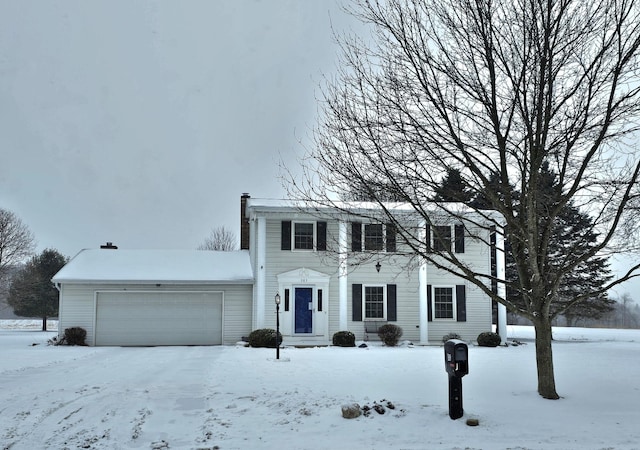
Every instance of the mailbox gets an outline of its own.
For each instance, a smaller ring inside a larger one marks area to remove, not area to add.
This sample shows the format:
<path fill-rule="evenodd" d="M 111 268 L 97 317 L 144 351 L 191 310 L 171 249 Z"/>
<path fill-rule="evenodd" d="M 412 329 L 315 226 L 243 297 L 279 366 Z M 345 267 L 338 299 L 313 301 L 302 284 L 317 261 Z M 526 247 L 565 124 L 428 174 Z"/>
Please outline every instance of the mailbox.
<path fill-rule="evenodd" d="M 460 378 L 468 374 L 468 345 L 461 340 L 453 339 L 447 341 L 444 346 L 445 354 L 445 368 L 448 374 L 451 376 Z"/>
<path fill-rule="evenodd" d="M 462 389 L 462 377 L 468 374 L 468 345 L 461 340 L 453 339 L 444 343 L 445 363 L 445 369 L 448 374 L 449 384 L 449 414 L 451 419 L 457 419 L 463 416 L 464 412 L 463 408 Z"/>

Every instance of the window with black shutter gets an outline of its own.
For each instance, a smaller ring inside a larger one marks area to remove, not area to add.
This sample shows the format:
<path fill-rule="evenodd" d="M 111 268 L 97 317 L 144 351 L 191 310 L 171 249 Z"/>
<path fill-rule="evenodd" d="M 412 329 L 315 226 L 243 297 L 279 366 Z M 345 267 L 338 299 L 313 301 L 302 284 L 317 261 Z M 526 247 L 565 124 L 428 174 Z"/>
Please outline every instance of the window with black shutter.
<path fill-rule="evenodd" d="M 465 232 L 464 225 L 459 225 L 455 225 L 454 227 L 455 239 L 454 237 L 455 245 L 455 253 L 465 253 Z"/>
<path fill-rule="evenodd" d="M 391 224 L 385 224 L 371 223 L 365 224 L 358 222 L 353 222 L 351 228 L 351 249 L 353 252 L 370 251 L 379 251 L 396 252 L 396 228 Z"/>
<path fill-rule="evenodd" d="M 451 251 L 451 226 L 433 226 L 433 250 L 436 252 Z"/>
<path fill-rule="evenodd" d="M 351 232 L 352 243 L 351 247 L 352 251 L 357 252 L 362 251 L 362 224 L 359 222 L 353 222 L 352 225 L 352 234 Z"/>
<path fill-rule="evenodd" d="M 397 321 L 397 285 L 393 284 L 387 284 L 387 321 Z"/>
<path fill-rule="evenodd" d="M 466 292 L 465 285 L 456 285 L 456 320 L 459 322 L 466 322 Z"/>
<path fill-rule="evenodd" d="M 292 221 L 281 221 L 281 250 L 291 250 L 291 239 Z"/>
<path fill-rule="evenodd" d="M 362 321 L 362 284 L 352 284 L 352 321 Z"/>
<path fill-rule="evenodd" d="M 327 251 L 327 222 L 320 221 L 316 223 L 317 235 L 317 251 Z"/>
<path fill-rule="evenodd" d="M 327 241 L 327 222 L 322 221 L 316 222 L 311 222 L 281 221 L 281 250 L 314 250 L 314 245 L 317 250 L 322 251 L 326 251 Z"/>
<path fill-rule="evenodd" d="M 386 224 L 386 252 L 395 252 L 397 247 L 396 246 L 396 228 L 394 224 Z"/>

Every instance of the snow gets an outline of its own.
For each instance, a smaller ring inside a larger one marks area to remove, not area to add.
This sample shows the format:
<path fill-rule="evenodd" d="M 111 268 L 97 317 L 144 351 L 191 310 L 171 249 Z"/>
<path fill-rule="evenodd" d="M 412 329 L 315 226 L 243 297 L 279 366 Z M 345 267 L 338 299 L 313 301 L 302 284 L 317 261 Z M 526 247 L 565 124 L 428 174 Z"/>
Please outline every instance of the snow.
<path fill-rule="evenodd" d="M 53 281 L 57 283 L 64 282 L 79 282 L 83 283 L 102 282 L 143 282 L 204 283 L 219 282 L 226 283 L 253 282 L 253 276 L 248 251 L 223 252 L 217 251 L 177 250 L 149 250 L 127 249 L 110 250 L 98 249 L 85 249 L 80 252 L 54 276 Z"/>
<path fill-rule="evenodd" d="M 41 332 L 39 321 L 0 321 L 0 380 L 0 449 L 66 448 L 119 449 L 124 448 L 219 449 L 375 449 L 627 449 L 640 448 L 640 330 L 607 330 L 576 328 L 555 328 L 554 357 L 559 401 L 544 400 L 537 394 L 533 332 L 529 327 L 509 327 L 509 340 L 519 339 L 524 345 L 494 348 L 469 346 L 470 374 L 463 378 L 464 418 L 452 421 L 448 415 L 447 381 L 442 347 L 401 346 L 393 349 L 373 343 L 366 348 L 283 348 L 277 361 L 274 349 L 254 349 L 241 346 L 124 348 L 47 346 L 45 342 L 57 332 Z M 353 419 L 342 419 L 340 406 L 354 402 L 371 406 L 391 402 L 396 408 Z M 468 418 L 479 419 L 479 427 L 466 426 Z"/>
<path fill-rule="evenodd" d="M 380 203 L 372 202 L 327 200 L 323 202 L 317 201 L 286 199 L 273 199 L 248 197 L 247 203 L 250 208 L 261 211 L 280 211 L 286 208 L 295 211 L 305 210 L 310 211 L 331 211 L 335 213 L 350 212 L 357 215 L 366 212 L 381 211 Z M 469 216 L 476 215 L 474 210 L 463 203 L 450 202 L 446 204 L 446 210 L 443 205 L 429 204 L 420 206 L 423 211 L 429 211 L 432 216 L 448 217 L 452 215 L 465 215 Z M 396 213 L 408 213 L 412 214 L 416 212 L 416 204 L 404 202 L 386 202 L 385 210 Z M 503 221 L 503 216 L 497 212 L 487 210 L 482 213 L 482 218 L 490 218 L 495 221 Z"/>

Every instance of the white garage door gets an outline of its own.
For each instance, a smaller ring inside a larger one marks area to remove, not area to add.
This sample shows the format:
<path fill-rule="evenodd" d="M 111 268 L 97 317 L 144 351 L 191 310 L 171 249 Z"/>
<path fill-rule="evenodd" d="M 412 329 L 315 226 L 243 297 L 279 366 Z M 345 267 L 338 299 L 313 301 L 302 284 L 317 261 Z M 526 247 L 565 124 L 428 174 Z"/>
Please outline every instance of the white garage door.
<path fill-rule="evenodd" d="M 97 294 L 96 323 L 96 345 L 139 346 L 172 345 L 222 345 L 223 293 L 165 292 L 102 292 Z"/>

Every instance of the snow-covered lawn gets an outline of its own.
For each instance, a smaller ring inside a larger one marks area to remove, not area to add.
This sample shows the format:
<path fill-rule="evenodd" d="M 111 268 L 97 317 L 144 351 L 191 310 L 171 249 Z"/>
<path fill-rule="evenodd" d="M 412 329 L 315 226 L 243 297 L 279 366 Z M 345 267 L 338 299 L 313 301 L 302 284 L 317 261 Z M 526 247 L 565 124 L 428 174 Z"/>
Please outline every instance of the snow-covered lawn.
<path fill-rule="evenodd" d="M 200 347 L 106 348 L 47 346 L 46 340 L 57 333 L 39 331 L 39 322 L 0 321 L 0 449 L 120 449 L 124 448 L 223 449 L 640 449 L 640 330 L 556 329 L 554 348 L 558 392 L 564 397 L 557 401 L 543 400 L 536 392 L 535 357 L 530 327 L 509 327 L 510 339 L 521 339 L 526 345 L 496 348 L 470 347 L 470 374 L 463 379 L 465 417 L 454 421 L 448 417 L 448 390 L 442 347 L 386 347 L 281 349 L 281 360 L 275 361 L 275 350 L 238 347 Z M 349 420 L 341 417 L 341 405 L 354 402 L 365 405 L 391 404 L 396 408 Z M 479 427 L 466 426 L 467 418 L 479 418 Z"/>

